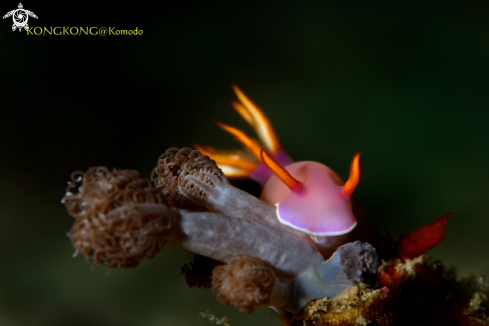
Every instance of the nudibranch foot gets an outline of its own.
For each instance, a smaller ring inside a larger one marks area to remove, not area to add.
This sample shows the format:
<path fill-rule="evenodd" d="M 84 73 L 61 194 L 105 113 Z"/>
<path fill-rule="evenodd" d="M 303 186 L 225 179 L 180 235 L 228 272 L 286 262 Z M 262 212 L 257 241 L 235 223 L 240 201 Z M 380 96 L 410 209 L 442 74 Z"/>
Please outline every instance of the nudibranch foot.
<path fill-rule="evenodd" d="M 337 244 L 339 237 L 337 236 L 315 236 L 314 235 L 313 240 L 318 247 L 327 248 L 335 245 L 336 244 Z"/>

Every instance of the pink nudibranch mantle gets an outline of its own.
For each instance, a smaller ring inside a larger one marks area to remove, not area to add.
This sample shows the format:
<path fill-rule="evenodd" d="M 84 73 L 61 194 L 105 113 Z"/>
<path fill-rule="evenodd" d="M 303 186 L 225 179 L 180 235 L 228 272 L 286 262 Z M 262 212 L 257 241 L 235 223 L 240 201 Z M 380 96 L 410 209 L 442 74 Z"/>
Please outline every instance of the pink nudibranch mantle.
<path fill-rule="evenodd" d="M 277 218 L 283 224 L 315 237 L 339 236 L 348 233 L 358 224 L 351 210 L 350 196 L 360 180 L 360 152 L 353 157 L 350 177 L 345 186 L 337 174 L 325 165 L 316 162 L 306 161 L 294 163 L 284 168 L 263 148 L 261 154 L 263 162 L 278 177 L 269 179 L 262 192 L 261 199 L 277 207 Z"/>
<path fill-rule="evenodd" d="M 297 190 L 284 189 L 284 185 L 274 178 L 266 184 L 261 196 L 262 200 L 269 203 L 275 202 L 277 206 L 277 218 L 283 224 L 313 236 L 332 236 L 341 235 L 350 232 L 357 224 L 356 219 L 351 211 L 350 200 L 341 193 L 342 186 L 339 182 L 339 178 L 330 168 L 317 162 L 303 161 L 289 165 L 287 169 L 302 182 L 302 187 Z"/>

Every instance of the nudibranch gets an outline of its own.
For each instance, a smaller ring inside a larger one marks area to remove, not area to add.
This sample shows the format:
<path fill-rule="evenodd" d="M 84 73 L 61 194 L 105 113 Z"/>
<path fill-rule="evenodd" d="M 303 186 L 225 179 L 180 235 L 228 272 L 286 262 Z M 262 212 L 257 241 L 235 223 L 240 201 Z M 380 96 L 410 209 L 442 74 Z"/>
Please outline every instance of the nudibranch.
<path fill-rule="evenodd" d="M 110 267 L 123 268 L 134 267 L 144 260 L 152 257 L 166 245 L 184 249 L 219 261 L 227 265 L 214 267 L 212 285 L 218 299 L 224 303 L 234 305 L 244 311 L 251 312 L 258 307 L 266 305 L 297 313 L 311 300 L 324 297 L 335 297 L 362 281 L 364 275 L 376 273 L 379 261 L 376 251 L 370 244 L 357 241 L 340 246 L 327 261 L 310 240 L 301 233 L 282 224 L 274 218 L 274 207 L 232 186 L 214 161 L 194 150 L 171 148 L 160 157 L 152 178 L 155 186 L 136 171 L 112 169 L 97 167 L 73 175 L 63 201 L 69 212 L 75 219 L 75 223 L 68 235 L 74 245 L 76 254 L 81 253 L 90 261 Z M 174 205 L 167 203 L 170 197 Z"/>
<path fill-rule="evenodd" d="M 277 162 L 273 158 L 266 150 L 262 148 L 261 155 L 263 163 L 290 189 L 279 201 L 277 191 L 271 191 L 280 187 L 278 182 L 272 179 L 265 186 L 265 190 L 269 191 L 269 195 L 265 194 L 268 198 L 276 198 L 277 217 L 280 222 L 290 227 L 301 231 L 317 238 L 322 237 L 342 235 L 351 231 L 358 224 L 351 210 L 350 198 L 361 177 L 360 153 L 356 154 L 352 160 L 350 177 L 344 185 L 338 175 L 324 165 L 314 162 L 300 162 L 289 165 L 287 170 Z M 291 173 L 297 177 L 292 177 Z"/>
<path fill-rule="evenodd" d="M 349 179 L 345 183 L 332 169 L 320 163 L 308 161 L 294 162 L 282 148 L 271 122 L 261 109 L 242 92 L 238 87 L 233 85 L 234 90 L 239 100 L 230 103 L 245 121 L 255 130 L 263 145 L 252 139 L 239 129 L 217 122 L 217 125 L 237 138 L 255 158 L 256 162 L 250 162 L 242 152 L 223 152 L 210 147 L 195 146 L 203 155 L 207 155 L 216 161 L 228 178 L 247 177 L 259 183 L 264 187 L 260 198 L 265 202 L 276 207 L 276 217 L 280 223 L 308 235 L 320 246 L 327 247 L 335 243 L 336 237 L 346 234 L 353 230 L 358 223 L 352 211 L 350 198 L 361 179 L 361 168 L 360 153 L 355 154 L 351 163 Z"/>

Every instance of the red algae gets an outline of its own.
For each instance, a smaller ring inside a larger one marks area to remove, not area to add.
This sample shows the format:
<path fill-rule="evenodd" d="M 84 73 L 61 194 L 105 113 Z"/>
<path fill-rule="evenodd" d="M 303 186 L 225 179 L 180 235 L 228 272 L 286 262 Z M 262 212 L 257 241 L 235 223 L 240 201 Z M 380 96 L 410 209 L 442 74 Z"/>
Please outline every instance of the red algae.
<path fill-rule="evenodd" d="M 388 289 L 392 289 L 396 287 L 400 282 L 402 275 L 400 270 L 398 269 L 396 264 L 391 264 L 382 269 L 379 268 L 377 273 L 379 280 L 380 285 L 383 287 L 387 287 Z"/>
<path fill-rule="evenodd" d="M 411 259 L 431 249 L 443 241 L 446 230 L 446 226 L 448 223 L 447 219 L 453 217 L 453 213 L 448 213 L 432 223 L 422 226 L 415 231 L 401 239 L 396 250 L 401 257 Z"/>

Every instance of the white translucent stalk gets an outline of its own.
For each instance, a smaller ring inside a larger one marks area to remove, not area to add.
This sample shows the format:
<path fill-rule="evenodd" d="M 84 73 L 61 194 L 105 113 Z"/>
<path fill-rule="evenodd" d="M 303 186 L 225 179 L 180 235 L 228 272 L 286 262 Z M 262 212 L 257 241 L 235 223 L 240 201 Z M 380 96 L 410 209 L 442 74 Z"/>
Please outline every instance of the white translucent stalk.
<path fill-rule="evenodd" d="M 296 230 L 284 225 L 277 220 L 276 208 L 248 193 L 233 186 L 224 175 L 217 177 L 212 174 L 204 172 L 200 172 L 204 177 L 199 176 L 189 175 L 185 177 L 185 181 L 200 188 L 203 192 L 207 194 L 207 198 L 203 199 L 184 187 L 180 187 L 180 191 L 188 198 L 196 203 L 204 206 L 211 211 L 217 213 L 233 217 L 237 217 L 272 226 L 275 228 L 309 239 L 307 235 L 300 231 Z M 213 185 L 208 184 L 209 180 Z"/>
<path fill-rule="evenodd" d="M 340 265 L 341 255 L 336 251 L 331 258 L 325 262 L 318 260 L 304 273 L 295 279 L 288 281 L 288 284 L 292 290 L 289 302 L 281 308 L 293 313 L 298 313 L 306 304 L 312 300 L 327 297 L 334 297 L 353 287 L 355 285 L 349 281 Z"/>
<path fill-rule="evenodd" d="M 364 275 L 368 273 L 375 273 L 378 267 L 379 259 L 375 249 L 368 243 L 361 243 L 360 240 L 340 246 L 330 259 L 324 262 L 319 260 L 312 264 L 309 270 L 289 282 L 292 289 L 290 300 L 283 308 L 288 311 L 294 313 L 298 313 L 309 301 L 325 297 L 334 297 L 341 294 L 363 280 Z"/>
<path fill-rule="evenodd" d="M 358 241 L 340 246 L 327 262 L 316 248 L 306 239 L 273 227 L 252 221 L 209 212 L 196 212 L 180 209 L 174 209 L 165 205 L 141 204 L 130 207 L 131 212 L 148 216 L 153 215 L 161 216 L 160 224 L 171 226 L 167 230 L 165 240 L 167 244 L 227 263 L 231 262 L 237 254 L 248 254 L 271 264 L 277 277 L 274 290 L 269 304 L 296 314 L 311 300 L 327 297 L 334 297 L 353 287 L 357 283 L 362 281 L 364 273 L 375 273 L 378 263 L 378 257 L 373 247 L 369 244 Z M 119 208 L 112 213 L 123 211 Z"/>
<path fill-rule="evenodd" d="M 244 253 L 261 259 L 271 264 L 276 270 L 280 278 L 294 278 L 306 271 L 315 261 L 324 259 L 317 249 L 305 239 L 290 233 L 259 223 L 243 219 L 207 212 L 193 212 L 185 210 L 179 210 L 181 217 L 179 225 L 181 229 L 168 240 L 168 244 L 183 249 L 224 262 L 230 262 L 236 254 Z"/>

